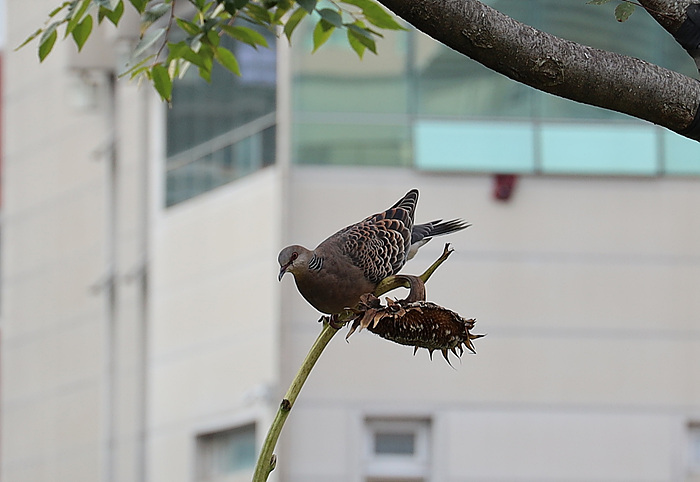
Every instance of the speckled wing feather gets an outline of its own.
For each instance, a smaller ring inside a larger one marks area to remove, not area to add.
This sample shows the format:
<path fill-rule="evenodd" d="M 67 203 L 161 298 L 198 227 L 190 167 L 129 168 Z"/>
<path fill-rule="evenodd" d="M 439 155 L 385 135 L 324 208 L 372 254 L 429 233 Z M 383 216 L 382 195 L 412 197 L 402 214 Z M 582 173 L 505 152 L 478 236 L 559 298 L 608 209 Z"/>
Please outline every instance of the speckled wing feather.
<path fill-rule="evenodd" d="M 411 242 L 411 232 L 413 225 L 414 213 L 418 197 L 418 190 L 411 190 L 406 195 L 390 208 L 384 212 L 373 215 L 336 233 L 334 241 L 338 243 L 341 253 L 351 260 L 352 264 L 360 268 L 367 279 L 374 283 L 378 283 L 386 277 L 396 273 L 402 268 L 406 261 Z"/>

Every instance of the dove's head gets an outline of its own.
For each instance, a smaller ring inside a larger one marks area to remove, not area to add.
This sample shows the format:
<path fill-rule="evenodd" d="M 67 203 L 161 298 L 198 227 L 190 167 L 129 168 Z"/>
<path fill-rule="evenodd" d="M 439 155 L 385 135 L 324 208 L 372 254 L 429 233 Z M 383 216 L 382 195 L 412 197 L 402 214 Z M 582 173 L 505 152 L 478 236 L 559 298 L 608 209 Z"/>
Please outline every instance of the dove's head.
<path fill-rule="evenodd" d="M 278 256 L 278 261 L 280 265 L 280 271 L 278 277 L 280 281 L 286 272 L 290 272 L 294 274 L 307 267 L 312 254 L 307 248 L 297 245 L 292 245 L 283 249 Z"/>

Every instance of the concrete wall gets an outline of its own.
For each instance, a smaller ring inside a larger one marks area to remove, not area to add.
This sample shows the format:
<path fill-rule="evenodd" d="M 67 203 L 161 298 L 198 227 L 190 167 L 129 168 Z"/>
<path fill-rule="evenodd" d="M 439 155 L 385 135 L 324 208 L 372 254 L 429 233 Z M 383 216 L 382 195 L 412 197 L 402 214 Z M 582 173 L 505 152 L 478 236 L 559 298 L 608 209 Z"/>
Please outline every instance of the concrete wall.
<path fill-rule="evenodd" d="M 280 184 L 277 170 L 270 168 L 163 211 L 154 227 L 152 267 L 152 305 L 149 424 L 150 450 L 149 480 L 192 481 L 195 468 L 195 439 L 198 434 L 219 431 L 238 425 L 257 421 L 257 436 L 261 441 L 269 425 L 271 396 L 276 397 L 280 348 L 278 334 L 279 312 L 276 253 L 280 236 Z"/>
<path fill-rule="evenodd" d="M 109 138 L 106 132 L 105 98 L 106 84 L 97 79 L 95 105 L 85 107 L 75 100 L 76 82 L 66 71 L 67 49 L 59 48 L 40 66 L 34 45 L 15 53 L 11 50 L 42 23 L 53 1 L 32 2 L 32 9 L 20 2 L 7 2 L 8 29 L 7 48 L 4 58 L 3 137 L 2 290 L 0 295 L 2 327 L 2 403 L 0 410 L 2 427 L 0 479 L 7 481 L 68 480 L 91 481 L 99 479 L 102 469 L 101 449 L 105 446 L 103 402 L 105 293 L 103 284 L 108 273 L 105 233 L 105 185 L 107 161 L 102 153 Z"/>
<path fill-rule="evenodd" d="M 429 299 L 478 320 L 476 332 L 489 335 L 475 342 L 478 356 L 465 355 L 453 371 L 439 355 L 432 363 L 423 349 L 413 358 L 411 348 L 392 344 L 369 333 L 354 334 L 347 345 L 344 330 L 333 341 L 310 378 L 290 420 L 284 447 L 287 456 L 280 464 L 288 481 L 362 481 L 364 444 L 363 425 L 367 415 L 432 417 L 432 481 L 514 480 L 686 480 L 687 423 L 700 418 L 700 326 L 697 287 L 700 282 L 700 220 L 695 211 L 700 199 L 699 181 L 690 179 L 619 179 L 522 177 L 511 202 L 497 202 L 491 197 L 492 179 L 487 176 L 437 175 L 391 170 L 298 168 L 292 173 L 290 210 L 295 214 L 289 236 L 310 248 L 341 227 L 387 207 L 413 186 L 422 190 L 416 220 L 463 217 L 474 224 L 466 231 L 430 242 L 403 271 L 419 274 L 439 255 L 446 240 L 457 250 L 426 285 Z M 292 349 L 282 381 L 290 379 L 318 330 L 317 315 L 296 292 L 291 280 L 283 280 L 283 302 L 290 319 L 283 324 L 284 340 Z"/>
<path fill-rule="evenodd" d="M 91 71 L 82 79 L 68 68 L 76 59 L 71 42 L 57 43 L 52 54 L 40 66 L 34 45 L 7 55 L 4 66 L 3 137 L 2 289 L 0 310 L 2 335 L 0 389 L 0 479 L 10 481 L 80 481 L 193 480 L 196 435 L 256 421 L 260 439 L 269 424 L 271 396 L 276 399 L 280 348 L 277 333 L 279 311 L 276 255 L 280 242 L 280 175 L 274 167 L 167 210 L 163 209 L 162 123 L 165 106 L 154 100 L 155 92 L 122 79 L 113 87 L 104 71 Z M 44 0 L 27 9 L 23 2 L 8 2 L 9 31 L 8 45 L 16 46 L 42 23 L 56 2 Z M 110 65 L 99 53 L 94 58 Z"/>

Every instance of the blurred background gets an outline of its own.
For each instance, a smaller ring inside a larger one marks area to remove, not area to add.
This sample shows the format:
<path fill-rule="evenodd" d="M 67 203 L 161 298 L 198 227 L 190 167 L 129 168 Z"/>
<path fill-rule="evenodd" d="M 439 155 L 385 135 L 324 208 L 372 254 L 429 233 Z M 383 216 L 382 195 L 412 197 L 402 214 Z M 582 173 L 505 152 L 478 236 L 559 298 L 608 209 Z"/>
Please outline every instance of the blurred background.
<path fill-rule="evenodd" d="M 427 245 L 403 271 L 418 274 L 440 255 L 446 240 L 457 250 L 426 285 L 429 299 L 477 321 L 477 355 L 465 355 L 452 369 L 442 360 L 363 332 L 344 342 L 345 329 L 326 350 L 295 405 L 277 450 L 278 466 L 270 478 L 278 482 L 643 481 L 700 481 L 700 145 L 658 127 L 541 93 L 501 77 L 415 31 L 387 33 L 377 55 L 358 60 L 340 32 L 312 56 L 311 24 L 297 30 L 292 46 L 271 36 L 268 51 L 235 45 L 243 76 L 236 77 L 216 68 L 209 85 L 192 72 L 174 87 L 172 107 L 165 106 L 148 86 L 117 78 L 138 35 L 137 19 L 122 19 L 122 28 L 100 27 L 79 56 L 72 42 L 60 42 L 40 66 L 34 46 L 12 51 L 43 22 L 59 0 L 5 0 L 8 29 L 2 60 L 2 197 L 0 305 L 0 481 L 41 481 L 250 481 L 256 454 L 284 392 L 320 328 L 318 314 L 299 295 L 290 276 L 278 282 L 277 252 L 291 242 L 312 247 L 340 228 L 390 206 L 411 187 L 421 189 L 416 221 L 464 217 L 473 227 Z M 506 0 L 486 2 L 528 24 L 579 42 L 632 55 L 693 76 L 698 75 L 688 55 L 640 9 L 624 24 L 616 22 L 611 9 L 575 0 Z"/>

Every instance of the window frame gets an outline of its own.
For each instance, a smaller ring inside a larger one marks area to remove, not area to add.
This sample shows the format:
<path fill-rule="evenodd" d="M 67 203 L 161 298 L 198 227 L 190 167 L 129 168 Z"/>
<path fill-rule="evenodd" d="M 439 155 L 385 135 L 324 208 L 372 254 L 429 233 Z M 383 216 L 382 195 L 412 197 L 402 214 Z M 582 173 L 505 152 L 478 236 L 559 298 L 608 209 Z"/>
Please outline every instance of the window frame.
<path fill-rule="evenodd" d="M 236 423 L 228 424 L 197 431 L 193 434 L 194 453 L 193 468 L 193 480 L 196 482 L 244 482 L 249 481 L 253 473 L 259 450 L 259 431 L 260 425 L 256 419 L 247 419 Z M 216 436 L 239 430 L 244 431 L 250 427 L 252 427 L 255 453 L 254 458 L 253 465 L 249 467 L 245 467 L 228 473 L 217 474 L 215 477 L 211 477 L 206 466 L 208 461 L 214 460 L 211 449 L 203 446 L 207 439 Z"/>
<path fill-rule="evenodd" d="M 400 418 L 368 417 L 364 419 L 363 436 L 364 478 L 369 481 L 380 479 L 394 479 L 428 481 L 430 476 L 432 453 L 432 445 L 431 441 L 432 423 L 430 417 L 404 417 Z M 379 433 L 393 433 L 414 433 L 414 455 L 407 455 L 377 454 L 375 450 L 375 436 Z"/>
<path fill-rule="evenodd" d="M 700 419 L 688 422 L 687 427 L 686 459 L 687 475 L 694 480 L 697 478 L 700 479 Z"/>

